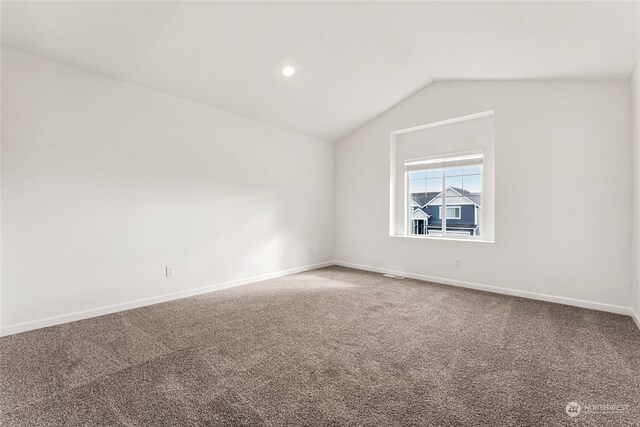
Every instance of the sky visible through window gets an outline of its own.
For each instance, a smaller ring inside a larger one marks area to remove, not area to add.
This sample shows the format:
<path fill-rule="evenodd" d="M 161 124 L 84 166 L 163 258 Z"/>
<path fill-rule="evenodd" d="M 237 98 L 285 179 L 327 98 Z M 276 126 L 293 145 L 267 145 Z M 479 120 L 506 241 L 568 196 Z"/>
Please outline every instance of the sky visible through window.
<path fill-rule="evenodd" d="M 445 172 L 445 179 L 447 187 L 453 187 L 465 190 L 472 193 L 481 193 L 482 170 L 481 166 L 469 166 L 465 167 L 448 168 Z M 420 171 L 409 171 L 409 191 L 411 194 L 416 193 L 422 193 L 441 192 L 443 187 L 442 182 L 443 169 L 432 169 Z"/>

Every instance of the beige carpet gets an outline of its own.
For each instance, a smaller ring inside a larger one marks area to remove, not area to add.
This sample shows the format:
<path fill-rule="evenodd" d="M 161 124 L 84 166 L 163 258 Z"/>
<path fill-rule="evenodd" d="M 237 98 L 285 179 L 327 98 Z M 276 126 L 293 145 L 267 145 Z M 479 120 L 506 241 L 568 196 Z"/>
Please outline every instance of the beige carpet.
<path fill-rule="evenodd" d="M 439 426 L 566 425 L 621 426 L 640 425 L 640 333 L 630 317 L 410 280 L 399 281 L 336 266 L 237 288 L 11 336 L 0 339 L 0 425 L 5 426 L 174 426 L 257 425 L 430 425 Z M 572 419 L 564 412 L 567 402 L 579 401 L 582 413 Z"/>

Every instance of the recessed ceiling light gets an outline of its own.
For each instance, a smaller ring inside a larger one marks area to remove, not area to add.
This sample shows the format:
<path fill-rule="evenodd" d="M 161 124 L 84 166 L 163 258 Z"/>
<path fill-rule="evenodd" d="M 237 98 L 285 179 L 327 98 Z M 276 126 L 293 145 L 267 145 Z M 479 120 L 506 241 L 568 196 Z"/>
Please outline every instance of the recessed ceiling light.
<path fill-rule="evenodd" d="M 294 75 L 295 73 L 295 68 L 294 68 L 290 66 L 285 66 L 282 70 L 282 72 L 283 76 L 288 77 L 290 77 Z"/>

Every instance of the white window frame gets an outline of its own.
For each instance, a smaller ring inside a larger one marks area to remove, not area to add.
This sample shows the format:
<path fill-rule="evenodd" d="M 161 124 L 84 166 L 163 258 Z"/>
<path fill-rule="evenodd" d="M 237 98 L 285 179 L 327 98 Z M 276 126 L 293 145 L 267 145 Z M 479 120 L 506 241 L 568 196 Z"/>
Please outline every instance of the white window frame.
<path fill-rule="evenodd" d="M 442 203 L 440 210 L 441 234 L 436 236 L 427 234 L 423 235 L 418 235 L 412 234 L 412 225 L 410 215 L 410 202 L 409 171 L 405 171 L 404 178 L 405 183 L 404 212 L 404 228 L 406 235 L 413 238 L 442 239 L 452 238 L 456 239 L 484 241 L 483 236 L 477 236 L 459 234 L 454 230 L 447 232 L 447 218 L 442 215 L 442 206 L 446 206 L 446 171 L 452 169 L 460 168 L 462 166 L 456 165 L 451 166 L 435 167 L 431 169 L 442 169 Z M 413 159 L 407 159 L 403 162 L 405 166 L 418 164 L 433 165 L 438 163 L 460 159 L 465 159 L 477 157 L 483 159 L 484 155 L 483 150 L 468 151 L 449 153 Z M 483 206 L 484 190 L 484 164 L 481 160 L 478 165 L 482 168 L 481 183 L 480 206 Z M 484 216 L 480 208 L 480 218 L 478 222 L 481 231 L 484 229 Z M 479 214 L 474 204 L 475 215 Z M 459 218 L 448 218 L 449 219 L 461 219 Z"/>
<path fill-rule="evenodd" d="M 458 216 L 449 217 L 448 215 L 446 219 L 452 219 L 457 220 L 461 219 L 461 206 L 447 206 L 447 209 L 457 209 L 458 214 L 456 215 Z M 441 219 L 442 217 L 442 206 L 440 206 L 439 209 L 439 215 Z M 474 208 L 475 210 L 475 205 Z"/>

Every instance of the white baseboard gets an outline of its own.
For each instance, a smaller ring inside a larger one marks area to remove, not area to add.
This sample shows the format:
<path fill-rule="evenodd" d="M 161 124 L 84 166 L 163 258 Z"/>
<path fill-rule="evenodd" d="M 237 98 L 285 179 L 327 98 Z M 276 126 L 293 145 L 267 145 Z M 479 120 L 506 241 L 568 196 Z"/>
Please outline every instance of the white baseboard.
<path fill-rule="evenodd" d="M 438 277 L 386 269 L 340 261 L 335 261 L 335 265 L 362 270 L 386 274 L 391 274 L 424 281 L 467 288 L 508 295 L 574 306 L 619 314 L 628 315 L 634 317 L 634 313 L 631 307 L 627 307 L 591 301 L 526 291 L 509 288 L 505 288 L 471 282 L 449 279 Z M 640 322 L 636 314 L 634 319 L 640 328 Z"/>
<path fill-rule="evenodd" d="M 631 316 L 640 329 L 640 315 L 630 307 L 621 306 L 539 293 L 499 287 L 470 282 L 380 268 L 340 261 L 336 260 L 255 276 L 167 294 L 70 313 L 61 315 L 38 319 L 31 321 L 3 326 L 0 332 L 0 336 L 5 336 L 36 329 L 127 310 L 211 292 L 316 269 L 334 265 L 385 274 L 391 274 L 431 282 L 526 298 L 551 302 Z"/>
<path fill-rule="evenodd" d="M 275 278 L 325 267 L 335 265 L 334 261 L 330 261 L 311 265 L 289 269 L 247 278 L 224 282 L 197 288 L 151 297 L 85 310 L 19 323 L 3 326 L 0 332 L 0 336 L 5 336 L 36 329 L 103 315 L 183 298 L 262 281 Z"/>
<path fill-rule="evenodd" d="M 640 315 L 637 311 L 633 310 L 631 316 L 635 322 L 638 328 L 640 329 Z"/>

